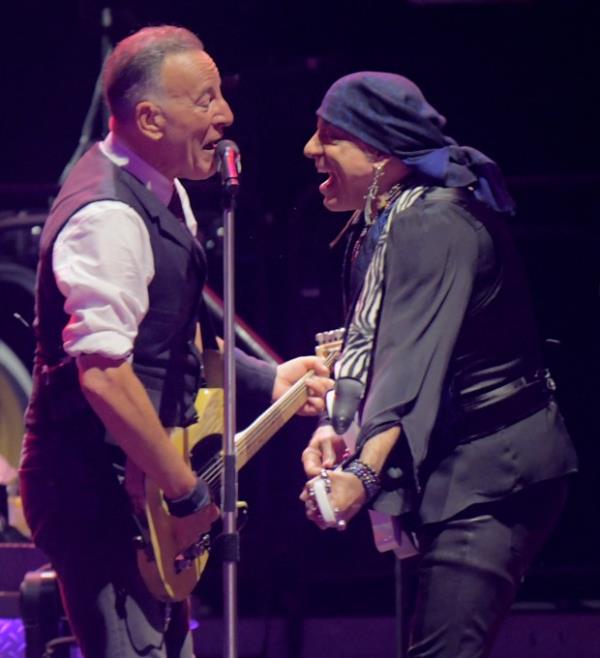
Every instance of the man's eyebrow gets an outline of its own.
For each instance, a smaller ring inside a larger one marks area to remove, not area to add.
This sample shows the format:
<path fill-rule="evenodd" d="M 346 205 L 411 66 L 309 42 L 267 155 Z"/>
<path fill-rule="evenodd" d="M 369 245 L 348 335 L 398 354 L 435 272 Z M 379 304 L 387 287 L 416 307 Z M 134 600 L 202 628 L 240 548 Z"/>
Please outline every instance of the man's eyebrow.
<path fill-rule="evenodd" d="M 333 128 L 331 125 L 322 123 L 319 127 L 319 131 L 318 129 L 320 135 L 327 138 L 331 138 L 334 134 L 332 128 Z"/>
<path fill-rule="evenodd" d="M 196 99 L 199 99 L 208 94 L 215 93 L 215 85 L 211 82 L 203 85 L 202 86 L 191 91 L 191 95 Z"/>

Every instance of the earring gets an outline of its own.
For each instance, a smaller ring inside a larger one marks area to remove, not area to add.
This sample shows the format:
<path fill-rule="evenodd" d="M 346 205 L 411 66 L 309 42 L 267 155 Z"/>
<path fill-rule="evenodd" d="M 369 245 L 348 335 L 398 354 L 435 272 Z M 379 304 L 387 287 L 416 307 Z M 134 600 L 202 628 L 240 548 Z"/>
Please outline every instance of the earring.
<path fill-rule="evenodd" d="M 373 176 L 367 192 L 364 198 L 365 200 L 365 205 L 364 212 L 366 224 L 370 224 L 374 221 L 372 215 L 372 206 L 377 198 L 379 190 L 379 184 L 384 171 L 385 161 L 383 161 L 374 163 L 373 168 Z"/>

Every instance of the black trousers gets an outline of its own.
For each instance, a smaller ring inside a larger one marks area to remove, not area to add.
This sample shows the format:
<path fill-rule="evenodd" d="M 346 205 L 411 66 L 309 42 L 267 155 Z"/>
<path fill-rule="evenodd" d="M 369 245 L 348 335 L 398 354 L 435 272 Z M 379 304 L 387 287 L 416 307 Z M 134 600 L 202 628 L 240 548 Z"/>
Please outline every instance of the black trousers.
<path fill-rule="evenodd" d="M 567 485 L 565 479 L 555 479 L 528 487 L 524 490 L 498 502 L 472 506 L 457 516 L 443 522 L 423 526 L 418 533 L 422 554 L 417 569 L 416 597 L 410 630 L 408 656 L 414 658 L 483 658 L 489 655 L 502 621 L 506 617 L 527 569 L 555 526 L 565 502 Z"/>
<path fill-rule="evenodd" d="M 187 602 L 165 604 L 153 598 L 138 572 L 129 502 L 98 442 L 86 444 L 84 430 L 79 444 L 66 444 L 59 450 L 37 451 L 35 442 L 25 454 L 20 472 L 20 483 L 26 517 L 36 543 L 49 557 L 57 574 L 62 598 L 72 631 L 85 658 L 193 658 L 192 638 L 189 629 Z"/>

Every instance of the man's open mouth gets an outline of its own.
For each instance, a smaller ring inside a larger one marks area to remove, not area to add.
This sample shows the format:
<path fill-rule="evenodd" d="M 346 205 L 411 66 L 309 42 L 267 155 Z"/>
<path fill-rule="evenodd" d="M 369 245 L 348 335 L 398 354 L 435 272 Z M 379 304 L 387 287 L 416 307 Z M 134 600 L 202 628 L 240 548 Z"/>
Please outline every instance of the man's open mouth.
<path fill-rule="evenodd" d="M 323 194 L 327 194 L 331 189 L 335 183 L 335 175 L 329 172 L 321 172 L 324 173 L 329 173 L 328 177 L 319 185 L 319 191 Z"/>

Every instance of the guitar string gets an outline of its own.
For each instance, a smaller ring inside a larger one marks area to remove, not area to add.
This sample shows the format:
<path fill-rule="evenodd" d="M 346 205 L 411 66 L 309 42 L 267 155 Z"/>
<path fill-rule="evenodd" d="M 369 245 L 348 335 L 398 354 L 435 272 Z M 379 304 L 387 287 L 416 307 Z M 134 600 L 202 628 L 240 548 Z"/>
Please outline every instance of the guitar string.
<path fill-rule="evenodd" d="M 280 412 L 293 405 L 299 397 L 305 393 L 300 386 L 297 391 L 295 391 L 288 397 L 283 405 L 273 410 L 269 410 L 264 420 L 264 429 L 262 428 L 261 434 L 275 425 Z M 210 484 L 216 478 L 220 476 L 222 469 L 222 454 L 217 454 L 209 462 L 206 469 L 201 473 L 201 477 Z M 257 443 L 260 448 L 260 436 L 255 436 L 256 431 L 249 430 L 246 436 L 242 437 L 236 447 L 236 453 L 248 451 L 253 447 L 253 443 Z M 249 456 L 254 456 L 255 451 Z"/>
<path fill-rule="evenodd" d="M 311 373 L 306 375 L 293 386 L 289 391 L 283 404 L 276 404 L 266 411 L 260 424 L 265 423 L 265 428 L 261 427 L 260 430 L 252 427 L 252 425 L 244 431 L 245 436 L 242 437 L 237 445 L 236 452 L 239 454 L 245 451 L 250 451 L 252 444 L 256 442 L 258 446 L 249 456 L 247 462 L 266 441 L 260 438 L 265 432 L 278 424 L 279 418 L 291 406 L 297 405 L 297 398 L 301 395 L 306 395 L 305 381 L 314 373 Z M 206 469 L 200 476 L 204 478 L 209 478 L 218 477 L 222 468 L 222 455 L 218 454 L 213 457 Z M 338 354 L 332 352 L 325 358 L 325 363 L 329 368 Z"/>
<path fill-rule="evenodd" d="M 222 455 L 220 454 L 212 458 L 207 469 L 200 475 L 209 482 L 220 476 L 222 469 Z M 236 452 L 248 451 L 251 447 L 256 438 L 251 434 L 241 440 L 236 447 Z M 276 418 L 265 420 L 265 426 L 263 431 L 268 430 L 275 424 Z M 290 403 L 294 400 L 290 399 Z"/>
<path fill-rule="evenodd" d="M 310 373 L 303 377 L 289 391 L 284 402 L 279 405 L 275 404 L 265 412 L 263 421 L 265 425 L 259 432 L 251 426 L 245 431 L 246 435 L 242 437 L 236 447 L 236 454 L 247 451 L 253 447 L 253 443 L 257 444 L 256 450 L 249 455 L 248 461 L 265 442 L 264 438 L 261 443 L 261 435 L 276 425 L 279 418 L 290 407 L 297 403 L 299 397 L 306 395 L 305 381 L 315 373 Z M 200 475 L 211 487 L 217 483 L 223 468 L 222 454 L 218 453 L 210 460 L 205 469 Z M 332 352 L 325 358 L 325 364 L 330 368 L 337 355 L 334 351 Z"/>
<path fill-rule="evenodd" d="M 266 424 L 264 429 L 262 428 L 258 437 L 255 436 L 258 431 L 250 426 L 246 431 L 247 435 L 242 437 L 237 447 L 238 454 L 251 448 L 253 443 L 258 438 L 258 448 L 261 445 L 260 434 L 276 425 L 278 420 L 280 410 L 286 411 L 288 406 L 293 406 L 297 401 L 299 394 L 306 394 L 305 381 L 310 375 L 307 374 L 292 387 L 286 397 L 285 403 L 281 405 L 275 405 L 266 411 L 264 419 L 260 422 Z M 220 476 L 222 469 L 222 455 L 218 454 L 212 459 L 201 476 L 209 482 Z M 325 362 L 329 368 L 338 354 L 333 352 L 326 357 Z M 256 449 L 248 458 L 248 460 L 256 453 Z M 264 445 L 265 440 L 261 441 Z"/>

